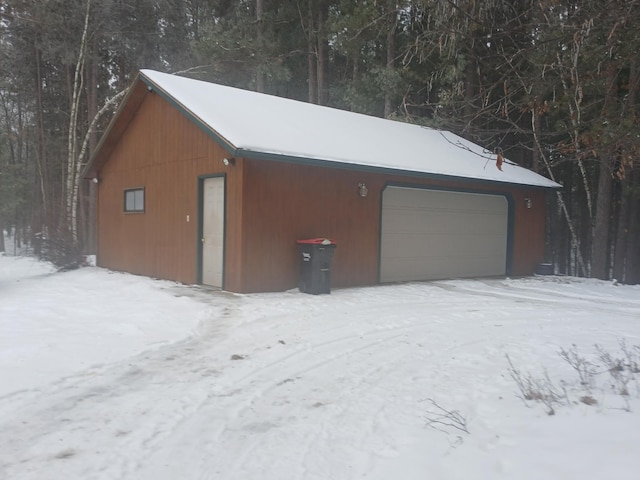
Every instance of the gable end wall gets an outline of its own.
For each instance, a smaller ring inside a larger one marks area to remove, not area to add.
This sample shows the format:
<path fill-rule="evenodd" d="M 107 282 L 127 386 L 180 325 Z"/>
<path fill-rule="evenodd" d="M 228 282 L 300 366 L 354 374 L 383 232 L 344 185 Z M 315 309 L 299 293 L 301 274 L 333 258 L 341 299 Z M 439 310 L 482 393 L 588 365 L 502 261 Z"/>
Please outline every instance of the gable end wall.
<path fill-rule="evenodd" d="M 242 177 L 242 165 L 239 161 L 232 170 L 224 166 L 222 160 L 228 153 L 181 113 L 157 94 L 149 92 L 121 137 L 99 174 L 101 180 L 98 187 L 98 265 L 112 269 L 190 284 L 197 282 L 198 230 L 198 176 L 225 174 L 228 197 L 234 202 L 228 202 L 226 234 L 227 239 L 226 280 L 228 289 L 240 289 L 239 269 L 240 253 L 240 212 L 242 205 L 238 193 L 241 189 Z M 126 188 L 145 187 L 145 213 L 123 213 L 123 193 Z"/>

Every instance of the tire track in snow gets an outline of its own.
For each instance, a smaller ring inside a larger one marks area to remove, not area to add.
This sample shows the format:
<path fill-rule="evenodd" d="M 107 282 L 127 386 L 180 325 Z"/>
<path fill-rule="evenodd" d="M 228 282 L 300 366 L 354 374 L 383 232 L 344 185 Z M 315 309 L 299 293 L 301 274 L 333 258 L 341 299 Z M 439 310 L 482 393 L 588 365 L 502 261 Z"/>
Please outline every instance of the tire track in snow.
<path fill-rule="evenodd" d="M 221 396 L 210 392 L 220 391 L 216 373 L 205 365 L 225 365 L 226 374 L 241 369 L 227 360 L 234 346 L 228 345 L 219 351 L 207 342 L 220 338 L 205 336 L 193 339 L 145 353 L 126 362 L 101 369 L 93 375 L 78 376 L 60 382 L 38 398 L 38 392 L 29 392 L 28 416 L 39 420 L 33 425 L 21 425 L 10 421 L 5 423 L 7 430 L 13 431 L 11 443 L 20 443 L 23 456 L 4 463 L 3 467 L 10 473 L 28 464 L 33 465 L 34 475 L 30 478 L 41 478 L 42 471 L 55 471 L 55 465 L 64 457 L 66 471 L 76 463 L 81 464 L 83 455 L 94 455 L 95 470 L 103 473 L 93 478 L 132 478 L 140 468 L 145 458 L 130 458 L 126 451 L 149 452 L 155 448 L 184 422 L 205 407 L 212 405 L 232 411 L 236 393 L 259 380 L 257 391 L 245 404 L 244 410 L 236 406 L 236 417 L 251 410 L 251 402 L 275 389 L 274 374 L 285 365 L 292 365 L 282 374 L 298 376 L 336 361 L 350 353 L 334 355 L 335 349 L 348 348 L 353 336 L 331 339 L 303 350 L 298 350 L 249 374 L 230 374 L 228 383 L 236 385 L 231 391 L 226 387 Z M 357 348 L 350 348 L 351 352 L 374 347 L 394 334 L 393 328 L 374 331 L 374 340 L 363 346 L 357 336 Z M 223 432 L 228 429 L 229 419 L 224 419 L 211 426 L 213 431 Z M 297 368 L 304 355 L 313 355 L 316 361 L 302 369 Z M 93 453 L 82 450 L 85 444 L 97 445 L 98 451 Z M 153 425 L 143 425 L 146 418 L 163 420 Z M 153 398 L 163 398 L 161 405 L 153 404 Z M 413 326 L 398 327 L 409 332 Z"/>
<path fill-rule="evenodd" d="M 379 358 L 372 358 L 370 362 L 358 361 L 347 375 L 352 381 L 342 384 L 340 390 L 336 391 L 322 402 L 315 401 L 316 407 L 312 428 L 307 428 L 303 443 L 296 446 L 300 458 L 286 468 L 298 468 L 297 478 L 317 478 L 312 475 L 313 469 L 307 466 L 308 462 L 326 447 L 322 444 L 334 443 L 335 438 L 328 434 L 331 425 L 340 424 L 350 417 L 352 406 L 364 397 L 371 399 L 367 392 L 378 388 L 378 383 L 371 383 L 371 378 L 381 378 L 394 372 L 399 361 L 409 355 L 403 347 L 393 354 L 388 348 L 384 354 L 385 362 L 381 362 Z M 301 369 L 288 370 L 297 378 L 294 382 L 287 383 L 293 392 L 300 390 L 304 392 L 316 378 L 306 380 L 306 375 L 312 372 L 318 373 L 317 377 L 328 377 L 324 369 L 334 370 L 336 362 L 344 361 L 346 357 L 363 354 L 385 342 L 388 347 L 389 342 L 405 335 L 397 335 L 392 338 L 383 339 L 338 355 L 327 357 L 320 355 L 312 356 L 320 360 Z M 231 419 L 227 434 L 236 432 L 243 427 L 234 424 L 235 421 L 265 414 L 279 399 L 277 395 L 273 395 L 282 384 L 266 384 L 267 388 L 255 390 L 245 406 L 236 413 L 235 418 Z M 248 476 L 259 452 L 264 446 L 261 436 L 255 435 L 249 446 L 244 445 L 239 456 L 226 468 L 217 472 L 225 478 L 256 478 Z M 309 414 L 313 399 L 309 399 L 306 404 L 289 407 L 289 412 L 292 417 L 285 429 L 296 428 L 301 419 Z M 365 433 L 357 438 L 349 438 L 349 443 L 355 442 L 355 452 L 364 442 Z M 373 416 L 369 415 L 362 422 L 365 426 L 373 422 Z M 388 398 L 382 394 L 377 401 L 383 406 Z M 333 478 L 329 474 L 316 476 L 318 478 Z M 310 421 L 308 417 L 301 421 L 305 424 Z M 293 393 L 294 398 L 299 396 Z"/>
<path fill-rule="evenodd" d="M 323 355 L 318 348 L 314 348 L 311 356 L 319 360 L 302 368 L 286 369 L 288 377 L 295 379 L 292 383 L 298 383 L 304 385 L 299 388 L 294 384 L 291 389 L 306 389 L 305 376 L 313 372 L 326 377 L 324 370 L 335 370 L 334 364 L 343 362 L 345 358 L 364 353 L 371 349 L 383 345 L 388 346 L 389 342 L 405 336 L 404 334 L 397 334 L 391 337 L 384 337 L 336 355 Z M 363 361 L 360 368 L 353 369 L 348 376 L 358 380 L 343 386 L 348 390 L 340 396 L 327 400 L 316 408 L 325 407 L 329 404 L 338 405 L 345 403 L 345 399 L 366 394 L 366 390 L 376 387 L 368 383 L 374 372 L 380 372 L 377 359 L 372 359 L 374 366 L 370 368 L 362 368 L 368 364 Z M 262 403 L 274 403 L 273 394 L 284 384 L 280 383 L 273 384 L 269 381 L 263 384 L 263 388 L 259 388 L 252 391 L 252 397 L 248 399 L 245 405 L 237 411 L 234 417 L 230 419 L 230 423 L 247 417 L 249 413 L 258 412 Z M 236 478 L 252 460 L 255 450 L 260 447 L 260 443 L 256 442 L 250 447 L 242 450 L 242 455 L 235 460 L 228 473 L 232 478 Z M 326 425 L 335 423 L 335 417 L 344 418 L 351 402 L 347 402 L 346 406 L 338 409 L 332 408 L 332 419 L 320 421 L 320 429 L 326 430 Z M 315 451 L 318 447 L 313 439 L 317 426 L 309 433 L 313 436 L 307 441 L 300 463 L 304 465 L 305 458 L 311 450 Z M 277 364 L 278 367 L 297 366 L 297 355 L 292 355 Z M 330 350 L 336 347 L 335 342 L 328 342 L 322 346 Z M 387 370 L 391 371 L 395 365 L 388 362 L 388 351 L 385 355 L 388 365 Z M 340 339 L 350 344 L 354 339 Z M 305 475 L 299 478 L 308 478 L 305 471 Z M 293 413 L 300 413 L 297 408 Z M 264 370 L 259 375 L 266 374 Z M 277 366 L 272 364 L 270 368 Z"/>
<path fill-rule="evenodd" d="M 327 368 L 332 369 L 331 362 L 336 362 L 346 355 L 334 356 L 330 359 L 318 354 L 319 347 L 324 346 L 328 352 L 335 351 L 336 348 L 341 347 L 340 342 L 349 343 L 359 336 L 356 334 L 352 334 L 341 338 L 336 339 L 334 338 L 324 342 L 314 344 L 312 348 L 308 348 L 306 352 L 310 350 L 319 361 L 302 369 L 298 368 L 287 372 L 283 372 L 278 376 L 273 374 L 280 371 L 287 363 L 296 360 L 300 352 L 296 352 L 283 358 L 278 358 L 277 361 L 267 365 L 258 371 L 254 371 L 247 376 L 241 377 L 241 381 L 250 384 L 259 383 L 258 376 L 265 376 L 271 379 L 286 377 L 287 375 L 295 377 L 304 375 Z M 239 440 L 240 447 L 232 450 L 245 452 L 240 458 L 236 458 L 234 463 L 230 466 L 225 467 L 218 465 L 215 473 L 229 475 L 232 479 L 234 476 L 249 474 L 246 470 L 248 461 L 246 460 L 250 457 L 252 462 L 256 461 L 257 452 L 264 446 L 264 442 L 254 436 L 251 440 L 245 441 Z M 243 418 L 243 412 L 250 412 L 253 414 L 261 414 L 255 406 L 261 402 L 265 403 L 270 390 L 274 390 L 273 382 L 272 380 L 271 387 L 266 390 L 258 391 L 250 398 L 245 403 L 244 408 L 235 411 L 234 418 Z M 421 322 L 414 318 L 413 323 L 409 325 L 393 326 L 386 326 L 384 331 L 376 333 L 382 336 L 381 342 L 389 337 L 390 332 L 396 332 L 403 329 L 407 335 L 428 329 L 429 323 Z M 397 313 L 397 306 L 393 305 L 382 308 L 378 304 L 370 307 L 371 312 L 378 315 L 379 317 L 385 318 L 390 314 Z M 314 460 L 309 458 L 309 452 L 316 452 L 321 445 L 316 445 L 317 440 L 305 440 L 306 449 L 303 454 L 304 462 L 308 462 Z M 454 306 L 449 310 L 459 310 L 461 313 L 469 310 L 473 306 L 466 304 L 458 307 Z M 346 403 L 346 406 L 341 407 L 341 413 L 350 408 L 350 402 L 335 402 L 340 405 Z M 320 422 L 321 424 L 325 423 L 329 425 L 335 424 L 335 418 L 338 413 L 333 416 L 331 421 Z M 377 364 L 384 363 L 384 358 L 377 358 L 372 361 Z M 234 428 L 227 428 L 223 433 L 233 432 Z M 369 331 L 363 336 L 371 336 L 374 332 Z M 317 432 L 313 438 L 317 439 L 322 434 Z M 295 319 L 289 317 L 284 320 L 288 321 L 294 321 Z M 460 348 L 459 343 L 450 348 Z M 390 372 L 394 370 L 389 363 Z M 248 392 L 245 388 L 244 395 L 246 396 Z M 376 346 L 377 342 L 373 342 L 372 346 Z M 309 316 L 312 321 L 314 316 Z M 327 335 L 331 333 L 321 332 Z M 239 382 L 233 382 L 237 386 Z M 382 394 L 380 398 L 386 398 Z M 289 464 L 287 468 L 293 468 Z M 315 478 L 313 477 L 301 477 L 304 478 Z M 376 315 L 371 315 L 374 319 Z M 358 443 L 363 443 L 361 439 Z M 306 434 L 306 438 L 310 437 Z"/>
<path fill-rule="evenodd" d="M 353 334 L 338 339 L 334 338 L 324 342 L 317 342 L 311 347 L 305 350 L 304 354 L 311 353 L 310 357 L 318 359 L 315 363 L 305 364 L 304 368 L 300 368 L 296 361 L 301 352 L 295 352 L 290 355 L 279 358 L 274 362 L 241 378 L 242 382 L 259 383 L 259 376 L 272 379 L 271 386 L 267 385 L 267 390 L 258 388 L 246 402 L 243 408 L 235 411 L 234 418 L 243 418 L 243 412 L 250 412 L 259 416 L 261 414 L 258 406 L 262 403 L 268 403 L 269 393 L 275 389 L 275 379 L 284 377 L 297 379 L 302 378 L 313 372 L 321 373 L 321 377 L 327 376 L 322 370 L 326 369 L 335 370 L 332 363 L 338 363 L 346 357 L 355 353 L 366 351 L 390 340 L 398 340 L 403 337 L 409 338 L 414 337 L 416 332 L 428 332 L 430 322 L 422 322 L 414 318 L 412 324 L 391 326 L 387 325 L 384 329 L 369 331 L 361 336 L 365 338 L 377 335 L 381 338 L 359 349 L 354 349 L 339 355 L 330 352 L 350 346 L 352 342 L 357 341 L 360 336 Z M 248 475 L 248 461 L 256 462 L 256 452 L 264 446 L 257 438 L 253 438 L 249 447 L 245 442 L 242 447 L 233 450 L 243 452 L 228 469 L 216 470 L 217 475 L 223 473 L 231 478 L 240 478 L 244 475 Z M 310 452 L 317 452 L 323 445 L 317 445 L 317 439 L 322 437 L 322 429 L 320 432 L 311 430 L 313 436 L 310 440 L 307 434 L 304 444 L 308 447 L 301 453 L 305 463 L 313 460 L 309 458 Z M 319 419 L 321 425 L 332 425 L 336 423 L 335 418 L 344 412 L 351 409 L 350 405 L 357 402 L 353 400 L 347 401 L 341 400 L 334 403 L 342 406 L 339 412 L 332 411 L 331 421 Z M 389 352 L 385 351 L 380 357 L 371 359 L 371 363 L 375 365 L 386 364 L 390 375 L 397 371 L 395 363 L 389 361 Z M 396 313 L 398 309 L 396 305 L 392 305 L 382 308 L 378 305 L 370 307 L 371 311 L 383 318 Z M 354 397 L 362 397 L 364 390 L 376 388 L 363 384 L 367 388 L 356 387 Z M 348 377 L 365 378 L 371 373 L 364 375 L 359 371 L 356 375 L 352 372 Z M 379 398 L 383 405 L 388 399 L 388 395 L 382 394 Z M 450 308 L 465 311 L 469 309 L 469 305 Z M 355 444 L 362 444 L 365 437 L 361 437 Z M 329 355 L 318 353 L 323 349 L 327 351 Z M 372 416 L 365 424 L 373 423 Z M 456 344 L 450 348 L 459 348 L 461 344 Z M 316 478 L 311 475 L 299 478 Z M 374 367 L 372 371 L 380 370 L 380 367 Z M 376 328 L 375 322 L 370 328 Z M 296 368 L 290 370 L 286 370 L 292 366 Z M 353 443 L 353 437 L 347 443 Z M 228 428 L 226 433 L 234 429 Z M 323 478 L 331 478 L 329 474 Z M 245 389 L 244 396 L 249 392 Z M 348 414 L 342 416 L 348 419 Z M 401 329 L 404 333 L 398 334 Z M 344 399 L 352 396 L 343 396 Z M 233 382 L 237 386 L 239 382 Z"/>
<path fill-rule="evenodd" d="M 306 375 L 310 372 L 331 367 L 331 363 L 336 362 L 357 350 L 364 350 L 375 347 L 393 336 L 406 336 L 407 333 L 397 334 L 399 329 L 409 333 L 425 326 L 415 325 L 386 326 L 381 328 L 373 322 L 369 330 L 363 334 L 353 333 L 336 339 L 335 334 L 345 329 L 344 325 L 328 331 L 322 331 L 322 335 L 330 337 L 325 341 L 316 341 L 289 354 L 285 353 L 261 366 L 250 363 L 256 358 L 256 352 L 250 352 L 247 359 L 242 362 L 246 368 L 242 371 L 226 376 L 224 385 L 218 385 L 213 395 L 218 398 L 203 408 L 209 411 L 209 416 L 216 417 L 211 412 L 213 405 L 225 410 L 230 415 L 222 429 L 218 423 L 212 439 L 210 434 L 205 450 L 215 451 L 215 447 L 223 443 L 233 451 L 254 452 L 262 447 L 258 438 L 262 432 L 253 432 L 252 439 L 235 438 L 239 448 L 233 448 L 230 437 L 242 437 L 242 428 L 251 428 L 255 423 L 255 417 L 262 418 L 256 411 L 256 405 L 271 400 L 269 396 L 285 380 Z M 288 316 L 279 319 L 279 323 L 287 325 L 296 321 L 298 315 L 288 308 Z M 280 418 L 267 419 L 263 424 L 272 424 L 275 428 L 281 423 Z M 300 368 L 300 359 L 306 356 L 316 360 Z M 363 346 L 361 337 L 372 336 L 377 336 L 375 340 Z M 307 325 L 315 323 L 319 327 L 323 326 L 315 321 L 317 316 L 308 314 Z M 221 468 L 230 468 L 214 463 L 215 474 L 221 475 Z M 259 326 L 264 320 L 268 323 L 274 321 L 262 318 L 252 322 L 253 326 Z M 235 459 L 235 470 L 242 469 L 243 459 Z M 245 398 L 240 405 L 234 403 L 240 394 Z M 371 309 L 384 316 L 387 312 L 381 312 L 378 306 Z M 346 350 L 343 354 L 336 355 L 335 350 Z M 350 342 L 356 342 L 356 348 L 349 347 Z M 277 332 L 272 333 L 272 339 L 278 338 Z M 397 306 L 390 306 L 388 310 L 397 310 Z M 245 423 L 233 424 L 237 419 Z M 291 345 L 281 351 L 286 352 Z M 310 332 L 311 337 L 316 338 L 314 334 Z M 203 464 L 212 463 L 203 460 Z"/>
<path fill-rule="evenodd" d="M 165 432 L 169 432 L 190 410 L 194 410 L 207 396 L 197 389 L 184 391 L 184 385 L 201 381 L 210 382 L 209 377 L 217 373 L 205 365 L 201 366 L 193 358 L 202 358 L 202 351 L 207 348 L 205 335 L 153 350 L 87 374 L 73 376 L 41 390 L 27 392 L 29 403 L 18 412 L 13 409 L 18 406 L 13 401 L 9 409 L 2 408 L 2 430 L 12 432 L 11 438 L 3 437 L 0 441 L 0 451 L 4 451 L 3 444 L 11 443 L 12 449 L 23 452 L 22 457 L 2 460 L 0 466 L 8 472 L 23 472 L 27 464 L 35 473 L 22 478 L 61 478 L 52 473 L 60 463 L 60 452 L 66 451 L 64 471 L 76 463 L 80 469 L 84 455 L 93 455 L 97 471 L 103 472 L 98 476 L 86 477 L 83 471 L 71 478 L 131 478 L 132 467 L 126 454 L 129 446 L 150 445 Z M 163 419 L 160 425 L 149 426 L 144 424 L 146 418 Z M 84 445 L 98 445 L 98 451 L 87 452 Z M 12 421 L 13 411 L 18 419 L 28 418 L 33 421 Z M 154 404 L 153 397 L 162 398 L 162 403 Z"/>
<path fill-rule="evenodd" d="M 537 288 L 517 287 L 506 285 L 496 279 L 495 283 L 474 282 L 473 286 L 463 286 L 458 283 L 429 282 L 433 285 L 452 293 L 456 292 L 478 296 L 485 298 L 505 299 L 524 304 L 549 306 L 558 305 L 582 305 L 592 310 L 596 310 L 605 313 L 611 313 L 611 304 L 616 304 L 616 313 L 621 313 L 626 315 L 637 316 L 637 309 L 640 303 L 632 299 L 622 299 L 618 297 L 605 297 L 601 296 L 591 297 L 560 291 L 547 291 Z M 618 306 L 621 301 L 630 305 L 626 308 Z"/>

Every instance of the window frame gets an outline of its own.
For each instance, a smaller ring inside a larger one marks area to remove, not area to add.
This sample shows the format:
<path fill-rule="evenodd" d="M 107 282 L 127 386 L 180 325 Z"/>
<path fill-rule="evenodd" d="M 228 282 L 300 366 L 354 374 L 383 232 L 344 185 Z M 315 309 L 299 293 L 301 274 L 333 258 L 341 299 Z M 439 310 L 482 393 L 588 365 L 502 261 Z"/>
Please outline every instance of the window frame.
<path fill-rule="evenodd" d="M 126 214 L 140 214 L 145 213 L 146 201 L 146 193 L 144 187 L 136 187 L 134 188 L 130 188 L 124 189 L 123 198 L 123 212 Z M 133 208 L 128 208 L 128 204 L 127 199 L 130 194 L 133 194 L 132 200 L 133 202 Z M 141 196 L 142 204 L 140 208 L 136 206 L 137 200 L 141 200 L 136 196 L 136 193 L 141 193 L 142 197 Z"/>

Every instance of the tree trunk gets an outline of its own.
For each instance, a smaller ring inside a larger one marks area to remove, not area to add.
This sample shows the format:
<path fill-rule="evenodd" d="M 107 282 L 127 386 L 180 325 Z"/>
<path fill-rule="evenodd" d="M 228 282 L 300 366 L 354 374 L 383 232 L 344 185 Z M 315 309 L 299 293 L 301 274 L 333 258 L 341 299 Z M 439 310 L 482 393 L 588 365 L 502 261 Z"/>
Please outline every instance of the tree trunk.
<path fill-rule="evenodd" d="M 387 22 L 386 49 L 386 67 L 390 74 L 395 70 L 396 42 L 395 41 L 396 19 L 396 0 L 388 0 L 387 5 L 387 13 L 388 17 Z M 384 117 L 389 118 L 393 112 L 393 93 L 387 88 L 385 92 L 384 103 Z"/>
<path fill-rule="evenodd" d="M 475 109 L 473 104 L 473 100 L 476 94 L 476 90 L 475 86 L 476 82 L 476 76 L 474 60 L 471 51 L 467 55 L 467 60 L 465 68 L 465 90 L 464 94 L 465 98 L 464 113 L 464 130 L 471 128 L 471 123 L 475 113 Z"/>
<path fill-rule="evenodd" d="M 592 255 L 592 266 L 591 273 L 593 277 L 601 279 L 609 279 L 609 260 L 610 256 L 609 237 L 611 211 L 612 177 L 615 159 L 611 146 L 607 146 L 600 153 L 601 162 L 599 176 L 595 218 L 593 232 Z M 617 93 L 616 83 L 617 71 L 611 60 L 607 67 L 607 80 L 606 89 L 603 105 L 602 117 L 608 119 L 608 123 L 613 129 L 614 117 L 614 112 Z"/>
<path fill-rule="evenodd" d="M 2 216 L 0 214 L 0 253 L 6 252 L 5 251 L 4 232 L 4 228 Z"/>
<path fill-rule="evenodd" d="M 263 0 L 256 0 L 256 32 L 258 56 L 258 62 L 256 74 L 256 91 L 262 93 L 265 91 L 264 57 L 264 24 L 263 22 L 264 6 Z"/>
<path fill-rule="evenodd" d="M 632 186 L 629 201 L 629 216 L 627 242 L 626 247 L 626 261 L 625 282 L 629 284 L 636 284 L 640 283 L 640 248 L 637 247 L 640 245 L 640 173 L 637 168 L 632 171 L 631 182 Z"/>
<path fill-rule="evenodd" d="M 596 203 L 596 210 L 592 248 L 592 262 L 591 273 L 593 277 L 601 279 L 609 279 L 609 233 L 611 210 L 612 178 L 612 159 L 610 154 L 605 154 L 601 161 L 598 188 L 598 195 Z"/>
<path fill-rule="evenodd" d="M 34 201 L 35 205 L 31 222 L 31 236 L 30 240 L 33 247 L 34 254 L 37 256 L 41 255 L 42 237 L 47 225 L 51 223 L 49 216 L 49 199 L 47 193 L 48 178 L 47 161 L 46 162 L 47 153 L 44 122 L 44 115 L 42 95 L 43 91 L 42 51 L 34 44 L 34 52 L 36 76 L 35 77 L 35 104 L 36 127 L 36 158 L 37 172 L 35 181 L 37 185 L 35 189 Z M 33 43 L 37 43 L 40 40 L 36 39 Z"/>
<path fill-rule="evenodd" d="M 329 77 L 328 70 L 329 62 L 328 45 L 326 27 L 326 22 L 328 15 L 328 4 L 326 0 L 320 0 L 317 13 L 317 59 L 318 57 L 317 67 L 318 105 L 327 105 L 329 101 Z"/>
<path fill-rule="evenodd" d="M 97 248 L 97 236 L 96 231 L 97 227 L 96 208 L 96 199 L 97 191 L 95 182 L 88 182 L 88 203 L 88 211 L 85 216 L 85 240 L 84 244 L 86 253 L 91 254 L 95 253 Z M 87 124 L 91 125 L 92 119 L 96 117 L 98 113 L 98 94 L 97 90 L 98 78 L 98 64 L 95 40 L 91 46 L 91 66 L 89 71 Z M 98 138 L 97 133 L 94 128 L 88 132 L 89 136 L 89 156 L 94 151 L 97 144 Z"/>
<path fill-rule="evenodd" d="M 316 48 L 315 15 L 314 0 L 309 0 L 308 5 L 308 25 L 307 44 L 308 50 L 307 54 L 308 68 L 308 95 L 309 103 L 318 104 L 318 72 L 317 67 L 318 63 L 317 46 Z"/>
<path fill-rule="evenodd" d="M 65 189 L 65 198 L 66 216 L 65 229 L 71 233 L 71 240 L 76 246 L 78 239 L 78 220 L 79 176 L 81 169 L 81 159 L 78 153 L 78 141 L 77 136 L 80 96 L 84 83 L 84 67 L 86 59 L 88 29 L 91 7 L 91 1 L 87 0 L 83 31 L 80 46 L 78 58 L 74 73 L 68 136 L 68 150 Z"/>
<path fill-rule="evenodd" d="M 626 187 L 626 182 L 623 181 L 621 187 L 617 223 L 617 229 L 616 233 L 614 253 L 613 278 L 623 282 L 625 277 L 626 249 L 628 233 L 629 211 L 628 207 L 629 203 L 629 194 Z"/>
<path fill-rule="evenodd" d="M 534 132 L 541 132 L 541 101 L 537 96 L 534 101 L 532 112 L 532 120 L 533 124 Z M 541 154 L 540 147 L 538 143 L 534 141 L 532 152 L 532 162 L 531 169 L 536 172 L 540 172 L 540 162 Z"/>

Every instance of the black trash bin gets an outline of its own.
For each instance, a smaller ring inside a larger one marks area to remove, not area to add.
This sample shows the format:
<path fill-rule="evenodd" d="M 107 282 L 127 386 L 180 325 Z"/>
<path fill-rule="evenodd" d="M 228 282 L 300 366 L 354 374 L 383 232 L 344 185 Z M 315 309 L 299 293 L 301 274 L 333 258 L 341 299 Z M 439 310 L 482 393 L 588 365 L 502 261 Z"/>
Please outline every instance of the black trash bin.
<path fill-rule="evenodd" d="M 541 263 L 536 267 L 535 272 L 536 275 L 554 275 L 554 265 L 551 263 Z"/>
<path fill-rule="evenodd" d="M 336 245 L 335 241 L 324 238 L 315 238 L 311 239 L 297 240 L 300 253 L 300 266 L 299 289 L 302 292 L 317 295 L 331 292 L 331 263 Z"/>

